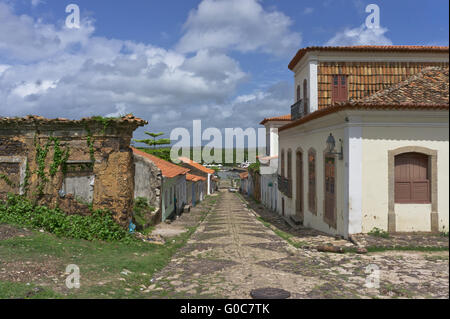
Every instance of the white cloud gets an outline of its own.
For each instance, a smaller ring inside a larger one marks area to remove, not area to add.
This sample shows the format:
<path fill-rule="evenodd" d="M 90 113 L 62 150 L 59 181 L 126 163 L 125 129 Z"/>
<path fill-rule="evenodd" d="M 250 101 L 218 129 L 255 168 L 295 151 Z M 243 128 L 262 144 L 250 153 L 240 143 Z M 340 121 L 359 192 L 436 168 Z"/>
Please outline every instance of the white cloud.
<path fill-rule="evenodd" d="M 84 45 L 95 30 L 89 21 L 84 21 L 83 28 L 76 30 L 63 27 L 58 29 L 54 25 L 45 24 L 26 15 L 19 16 L 14 14 L 10 6 L 5 3 L 0 3 L 0 55 L 11 61 L 20 62 L 30 62 L 57 56 L 70 49 L 75 49 L 74 45 L 79 44 Z"/>
<path fill-rule="evenodd" d="M 38 6 L 40 4 L 45 2 L 42 0 L 31 0 L 31 5 L 34 7 Z"/>
<path fill-rule="evenodd" d="M 314 12 L 314 8 L 310 7 L 308 7 L 304 9 L 303 12 L 304 15 L 308 15 L 313 13 Z"/>
<path fill-rule="evenodd" d="M 0 61 L 7 63 L 0 65 L 0 116 L 19 116 L 34 114 L 50 117 L 60 117 L 77 118 L 94 115 L 115 116 L 130 112 L 149 120 L 158 120 L 150 125 L 164 131 L 180 125 L 190 125 L 190 119 L 208 117 L 213 108 L 202 106 L 228 102 L 235 93 L 237 86 L 248 77 L 241 69 L 239 63 L 223 53 L 201 50 L 190 56 L 148 44 L 104 38 L 94 36 L 95 28 L 89 21 L 83 21 L 80 30 L 68 30 L 63 26 L 44 24 L 27 15 L 17 16 L 10 6 L 0 3 Z"/>
<path fill-rule="evenodd" d="M 280 83 L 265 89 L 234 97 L 239 84 L 249 78 L 237 61 L 217 50 L 199 49 L 192 56 L 148 44 L 96 37 L 94 25 L 85 20 L 78 31 L 67 30 L 63 25 L 42 24 L 29 16 L 17 16 L 9 6 L 0 4 L 0 15 L 3 19 L 0 25 L 0 82 L 0 116 L 20 116 L 35 114 L 53 118 L 57 117 L 78 118 L 95 115 L 118 116 L 124 113 L 132 113 L 149 121 L 151 130 L 170 133 L 171 129 L 178 127 L 190 128 L 194 119 L 201 119 L 205 126 L 224 127 L 256 127 L 264 117 L 289 113 L 293 90 L 288 83 Z M 140 128 L 136 134 L 136 138 L 142 138 L 146 129 Z M 18 29 L 14 37 L 8 34 L 12 28 Z M 47 39 L 57 39 L 54 44 Z"/>
<path fill-rule="evenodd" d="M 301 37 L 300 33 L 290 31 L 292 20 L 282 12 L 265 10 L 260 3 L 260 0 L 203 0 L 196 10 L 192 10 L 184 27 L 185 32 L 177 46 L 179 52 L 195 52 L 203 49 L 236 50 L 242 52 L 259 51 L 270 54 L 279 55 L 291 55 L 297 50 L 301 42 Z"/>
<path fill-rule="evenodd" d="M 392 45 L 392 41 L 384 35 L 387 31 L 388 33 L 388 29 L 382 27 L 376 28 L 368 28 L 364 25 L 359 26 L 361 27 L 351 29 L 347 28 L 343 31 L 338 33 L 326 43 L 326 45 L 333 46 L 341 46 L 364 45 Z"/>

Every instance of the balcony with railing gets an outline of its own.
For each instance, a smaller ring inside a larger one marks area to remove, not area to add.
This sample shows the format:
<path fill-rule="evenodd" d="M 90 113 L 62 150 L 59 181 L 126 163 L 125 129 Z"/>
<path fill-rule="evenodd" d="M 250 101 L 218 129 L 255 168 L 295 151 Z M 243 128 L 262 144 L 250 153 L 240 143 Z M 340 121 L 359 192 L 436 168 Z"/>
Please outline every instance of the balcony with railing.
<path fill-rule="evenodd" d="M 296 120 L 301 118 L 306 115 L 305 109 L 306 111 L 308 108 L 308 99 L 301 99 L 291 106 L 291 116 L 292 120 Z M 306 102 L 306 106 L 305 104 Z"/>
<path fill-rule="evenodd" d="M 292 180 L 282 176 L 278 175 L 278 187 L 279 191 L 289 198 L 292 198 Z"/>

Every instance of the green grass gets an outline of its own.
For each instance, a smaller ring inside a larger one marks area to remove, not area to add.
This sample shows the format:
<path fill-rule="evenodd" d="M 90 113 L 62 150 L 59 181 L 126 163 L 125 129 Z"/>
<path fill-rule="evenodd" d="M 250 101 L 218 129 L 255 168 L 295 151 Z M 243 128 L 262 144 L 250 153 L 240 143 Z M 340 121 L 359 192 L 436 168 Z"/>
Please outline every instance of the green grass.
<path fill-rule="evenodd" d="M 48 289 L 37 287 L 34 285 L 29 285 L 22 283 L 15 283 L 0 281 L 0 299 L 56 299 L 62 296 Z"/>
<path fill-rule="evenodd" d="M 376 227 L 372 229 L 368 234 L 375 237 L 386 238 L 386 239 L 389 238 L 389 233 L 379 228 Z"/>
<path fill-rule="evenodd" d="M 195 226 L 183 234 L 170 240 L 164 245 L 156 245 L 135 241 L 130 243 L 118 242 L 114 243 L 95 241 L 89 241 L 77 239 L 62 239 L 50 234 L 36 233 L 29 237 L 12 239 L 0 241 L 0 260 L 5 262 L 12 261 L 30 261 L 36 263 L 44 263 L 49 260 L 55 261 L 59 266 L 57 276 L 63 274 L 67 265 L 74 264 L 80 266 L 81 288 L 67 291 L 65 295 L 48 295 L 55 297 L 78 298 L 102 298 L 106 297 L 123 298 L 142 298 L 146 296 L 139 289 L 140 285 L 150 286 L 153 274 L 166 266 L 177 249 L 183 246 L 194 231 Z M 0 296 L 7 298 L 13 298 L 22 291 L 30 291 L 29 287 L 14 283 L 1 283 L 0 288 Z M 127 276 L 119 274 L 125 269 L 132 272 Z M 9 292 L 11 284 L 18 287 Z M 61 289 L 64 284 L 60 283 L 57 288 Z M 121 282 L 120 277 L 126 280 Z M 126 292 L 126 288 L 132 290 Z"/>
<path fill-rule="evenodd" d="M 174 238 L 168 238 L 164 245 L 149 244 L 138 240 L 109 242 L 97 240 L 90 241 L 82 239 L 59 237 L 53 234 L 47 233 L 33 232 L 29 237 L 17 237 L 0 241 L 0 268 L 8 263 L 8 271 L 14 272 L 28 263 L 46 270 L 51 269 L 52 274 L 60 280 L 55 284 L 51 279 L 44 276 L 33 278 L 28 286 L 26 282 L 18 283 L 13 283 L 0 279 L 0 298 L 96 298 L 147 298 L 152 297 L 161 298 L 167 295 L 163 290 L 143 293 L 141 285 L 147 287 L 153 284 L 151 280 L 155 274 L 167 265 L 177 250 L 184 246 L 197 227 L 188 227 L 186 232 Z M 81 285 L 80 289 L 69 290 L 65 286 L 65 270 L 68 264 L 74 264 L 80 267 Z M 205 208 L 201 213 L 202 220 L 209 214 L 210 209 L 207 205 L 216 201 L 208 198 L 201 205 Z M 131 272 L 127 275 L 120 274 L 125 269 Z"/>
<path fill-rule="evenodd" d="M 281 238 L 285 240 L 294 247 L 299 248 L 303 247 L 306 244 L 303 242 L 298 242 L 292 239 L 294 236 L 290 234 L 280 230 L 272 226 L 273 225 L 262 218 L 263 217 L 258 216 L 257 218 L 265 227 L 269 228 L 277 235 Z"/>

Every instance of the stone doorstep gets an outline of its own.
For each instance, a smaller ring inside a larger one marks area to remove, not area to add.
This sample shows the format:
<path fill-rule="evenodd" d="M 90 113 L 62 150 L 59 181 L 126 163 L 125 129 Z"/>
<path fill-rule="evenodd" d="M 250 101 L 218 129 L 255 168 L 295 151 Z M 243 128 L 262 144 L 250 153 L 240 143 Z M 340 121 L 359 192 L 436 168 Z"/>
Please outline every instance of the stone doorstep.
<path fill-rule="evenodd" d="M 298 225 L 292 220 L 291 219 L 292 216 L 287 217 L 285 216 L 280 216 L 289 226 L 295 230 L 300 230 L 304 228 L 302 225 Z"/>

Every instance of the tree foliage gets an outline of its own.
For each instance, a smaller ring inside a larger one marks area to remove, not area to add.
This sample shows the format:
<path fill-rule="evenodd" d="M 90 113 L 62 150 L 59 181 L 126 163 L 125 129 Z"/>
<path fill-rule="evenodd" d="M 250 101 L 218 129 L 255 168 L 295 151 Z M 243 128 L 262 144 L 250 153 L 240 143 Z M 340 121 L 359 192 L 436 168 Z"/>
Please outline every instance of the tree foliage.
<path fill-rule="evenodd" d="M 134 139 L 135 142 L 139 143 L 143 143 L 148 145 L 149 146 L 153 146 L 154 150 L 156 147 L 157 146 L 169 145 L 171 144 L 171 140 L 169 139 L 156 139 L 159 137 L 164 135 L 165 133 L 162 132 L 158 133 L 146 132 L 144 133 L 148 135 L 153 138 L 151 139 L 146 139 L 138 140 Z"/>

